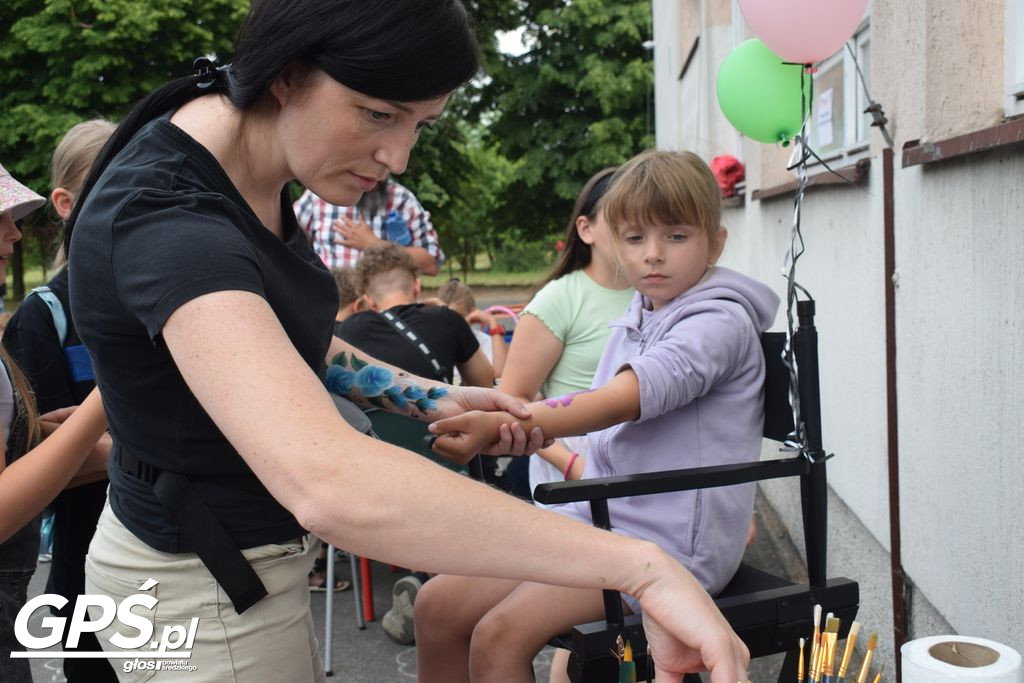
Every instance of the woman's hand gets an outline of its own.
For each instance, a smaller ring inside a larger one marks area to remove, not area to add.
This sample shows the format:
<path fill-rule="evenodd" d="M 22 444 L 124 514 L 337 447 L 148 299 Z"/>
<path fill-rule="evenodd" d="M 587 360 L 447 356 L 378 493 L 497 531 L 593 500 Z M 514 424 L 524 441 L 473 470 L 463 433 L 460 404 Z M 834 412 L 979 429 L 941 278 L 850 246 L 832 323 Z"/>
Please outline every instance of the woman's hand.
<path fill-rule="evenodd" d="M 679 680 L 681 674 L 706 670 L 711 671 L 711 683 L 733 683 L 746 680 L 750 654 L 745 645 L 733 631 L 707 593 L 687 570 L 666 555 L 665 560 L 667 570 L 654 579 L 637 595 L 643 609 L 643 619 L 646 636 L 651 648 L 657 680 Z"/>
<path fill-rule="evenodd" d="M 499 411 L 507 413 L 514 419 L 528 419 L 531 415 L 530 411 L 517 399 L 493 389 L 486 389 L 478 387 L 452 387 L 447 397 L 437 401 L 437 410 L 431 414 L 438 420 L 458 416 L 473 410 L 489 412 Z M 528 435 L 519 423 L 514 421 L 510 424 L 502 424 L 499 429 L 498 440 L 483 447 L 479 452 L 490 455 L 528 455 L 550 443 L 545 441 L 540 429 L 534 428 Z M 435 434 L 458 431 L 458 429 L 444 428 L 438 429 L 432 424 L 430 430 Z M 457 449 L 448 456 L 458 458 L 466 456 L 465 451 Z M 471 452 L 466 459 L 476 454 Z"/>
<path fill-rule="evenodd" d="M 440 426 L 431 425 L 430 429 L 439 435 L 432 446 L 435 452 L 462 465 L 488 445 L 501 441 L 501 428 L 519 424 L 510 414 L 503 412 L 486 412 L 475 410 L 444 420 Z"/>

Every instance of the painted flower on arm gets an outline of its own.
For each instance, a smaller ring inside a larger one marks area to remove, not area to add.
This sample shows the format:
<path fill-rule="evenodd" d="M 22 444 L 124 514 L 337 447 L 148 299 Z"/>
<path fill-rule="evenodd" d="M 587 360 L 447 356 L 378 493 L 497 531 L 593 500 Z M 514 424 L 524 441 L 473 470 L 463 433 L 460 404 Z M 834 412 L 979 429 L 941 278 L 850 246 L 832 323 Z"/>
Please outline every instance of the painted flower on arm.
<path fill-rule="evenodd" d="M 393 374 L 385 368 L 373 365 L 365 365 L 354 375 L 355 386 L 360 392 L 366 398 L 379 396 L 389 387 L 393 385 Z"/>
<path fill-rule="evenodd" d="M 426 397 L 426 393 L 423 388 L 417 385 L 412 385 L 405 388 L 404 392 L 404 396 L 409 399 L 415 401 Z"/>
<path fill-rule="evenodd" d="M 403 410 L 407 408 L 408 402 L 400 386 L 394 385 L 384 390 L 383 395 L 391 401 L 398 409 Z"/>
<path fill-rule="evenodd" d="M 327 368 L 324 382 L 327 389 L 331 392 L 341 396 L 345 396 L 349 395 L 355 383 L 356 373 L 339 365 L 332 365 Z"/>

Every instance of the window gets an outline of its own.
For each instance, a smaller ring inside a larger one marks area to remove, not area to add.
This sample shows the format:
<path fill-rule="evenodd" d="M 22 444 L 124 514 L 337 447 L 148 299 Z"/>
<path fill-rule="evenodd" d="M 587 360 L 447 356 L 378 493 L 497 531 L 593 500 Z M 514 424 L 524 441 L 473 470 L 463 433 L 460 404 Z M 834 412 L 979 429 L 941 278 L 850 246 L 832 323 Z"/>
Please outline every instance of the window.
<path fill-rule="evenodd" d="M 823 159 L 836 158 L 863 150 L 869 144 L 872 117 L 864 112 L 869 103 L 857 71 L 858 66 L 870 91 L 870 33 L 866 22 L 848 43 L 856 55 L 856 62 L 846 47 L 820 65 L 814 81 L 814 100 L 810 119 L 808 123 L 810 147 Z"/>
<path fill-rule="evenodd" d="M 1008 117 L 1024 114 L 1024 0 L 1005 0 L 1005 57 L 1005 112 Z"/>

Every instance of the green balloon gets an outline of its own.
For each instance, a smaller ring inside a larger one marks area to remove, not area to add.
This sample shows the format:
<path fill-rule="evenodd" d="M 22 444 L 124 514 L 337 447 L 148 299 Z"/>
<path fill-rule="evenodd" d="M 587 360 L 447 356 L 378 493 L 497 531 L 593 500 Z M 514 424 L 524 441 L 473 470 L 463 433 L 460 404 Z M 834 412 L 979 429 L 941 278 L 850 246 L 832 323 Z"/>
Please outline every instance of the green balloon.
<path fill-rule="evenodd" d="M 766 143 L 786 143 L 799 133 L 802 122 L 801 65 L 786 64 L 757 38 L 740 43 L 723 61 L 717 77 L 717 97 L 724 115 L 735 128 L 748 137 Z M 805 75 L 803 81 L 808 87 L 810 77 Z"/>

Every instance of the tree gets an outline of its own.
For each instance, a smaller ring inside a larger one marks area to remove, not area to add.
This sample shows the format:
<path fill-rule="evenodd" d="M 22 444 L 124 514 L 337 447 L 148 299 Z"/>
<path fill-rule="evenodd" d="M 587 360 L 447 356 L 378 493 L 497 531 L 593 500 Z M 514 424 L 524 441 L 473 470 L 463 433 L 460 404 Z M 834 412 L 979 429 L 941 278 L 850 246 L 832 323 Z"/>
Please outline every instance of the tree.
<path fill-rule="evenodd" d="M 529 50 L 518 57 L 503 55 L 491 69 L 489 82 L 480 92 L 478 108 L 484 118 L 494 120 L 487 130 L 490 138 L 517 167 L 499 208 L 507 224 L 535 237 L 559 232 L 583 183 L 598 169 L 619 163 L 654 143 L 647 111 L 653 83 L 653 66 L 642 44 L 651 35 L 651 9 L 649 0 L 631 0 L 613 3 L 596 0 L 524 0 L 516 5 Z"/>
<path fill-rule="evenodd" d="M 194 57 L 212 53 L 229 62 L 234 37 L 249 6 L 248 0 L 45 0 L 4 0 L 0 5 L 0 139 L 0 159 L 15 176 L 43 194 L 49 186 L 48 165 L 54 147 L 67 129 L 81 120 L 99 116 L 117 121 L 138 98 L 169 80 L 190 74 Z M 14 263 L 15 297 L 23 294 L 22 264 L 17 258 Z M 34 230 L 25 230 L 27 250 L 39 249 L 31 243 Z"/>

